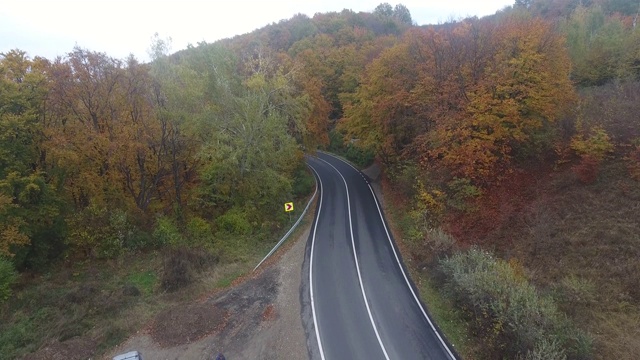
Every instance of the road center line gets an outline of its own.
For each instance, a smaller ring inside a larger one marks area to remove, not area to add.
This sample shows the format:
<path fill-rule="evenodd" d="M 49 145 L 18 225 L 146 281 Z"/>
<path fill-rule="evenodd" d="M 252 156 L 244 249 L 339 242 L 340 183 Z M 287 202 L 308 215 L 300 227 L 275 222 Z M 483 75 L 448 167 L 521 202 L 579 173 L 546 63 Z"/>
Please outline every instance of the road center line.
<path fill-rule="evenodd" d="M 456 357 L 449 348 L 449 347 L 441 336 L 439 332 L 435 327 L 430 318 L 427 314 L 409 281 L 407 276 L 402 266 L 398 255 L 393 244 L 391 237 L 383 217 L 380 206 L 373 190 L 368 181 L 367 182 L 371 193 L 374 200 L 388 240 L 390 244 L 398 265 L 405 280 L 410 290 L 422 313 L 452 360 L 457 358 Z M 325 154 L 341 161 L 353 168 L 357 173 L 362 173 L 348 162 L 344 160 L 327 153 L 322 152 Z M 324 161 L 328 163 L 326 160 L 320 159 Z"/>
<path fill-rule="evenodd" d="M 322 208 L 322 199 L 324 194 L 324 190 L 321 179 L 318 173 L 313 166 L 309 164 L 309 167 L 313 170 L 320 185 L 321 190 L 318 210 L 316 216 L 313 232 L 312 239 L 310 255 L 309 280 L 310 288 L 310 298 L 315 331 L 320 354 L 322 360 L 325 360 L 325 357 L 320 336 L 319 328 L 316 314 L 314 297 L 313 284 L 313 258 L 315 241 L 317 229 L 318 224 L 320 215 Z M 318 182 L 316 186 L 318 189 Z"/>
<path fill-rule="evenodd" d="M 369 304 L 364 287 L 359 266 L 359 264 L 355 246 L 353 231 L 352 219 L 349 195 L 349 189 L 346 180 L 340 171 L 334 166 L 330 163 L 323 159 L 316 158 L 326 163 L 330 166 L 339 174 L 343 181 L 346 189 L 348 207 L 349 219 L 350 233 L 353 251 L 354 259 L 356 266 L 357 273 L 359 280 L 361 290 L 364 300 L 367 311 L 370 321 L 382 350 L 386 360 L 390 360 L 388 354 L 379 334 L 378 330 L 373 319 Z"/>

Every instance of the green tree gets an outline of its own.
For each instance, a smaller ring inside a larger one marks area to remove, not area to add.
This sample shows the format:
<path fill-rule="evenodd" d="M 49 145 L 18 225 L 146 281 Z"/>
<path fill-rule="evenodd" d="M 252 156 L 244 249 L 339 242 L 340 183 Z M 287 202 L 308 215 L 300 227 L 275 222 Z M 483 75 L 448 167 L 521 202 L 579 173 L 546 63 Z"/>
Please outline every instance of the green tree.
<path fill-rule="evenodd" d="M 412 25 L 413 21 L 409 10 L 405 5 L 401 4 L 397 4 L 394 8 L 393 13 L 393 17 L 397 19 L 402 23 L 409 25 Z"/>
<path fill-rule="evenodd" d="M 1 55 L 0 63 L 0 256 L 13 257 L 16 265 L 20 267 L 27 265 L 38 266 L 60 253 L 62 230 L 60 226 L 60 204 L 46 173 L 45 161 L 47 154 L 43 144 L 45 137 L 43 130 L 45 117 L 43 110 L 49 85 L 46 73 L 48 61 L 38 58 L 31 60 L 24 51 L 14 50 Z"/>
<path fill-rule="evenodd" d="M 17 279 L 17 274 L 11 262 L 4 258 L 0 257 L 0 304 L 5 301 L 10 297 L 12 293 L 11 288 Z"/>
<path fill-rule="evenodd" d="M 374 10 L 374 14 L 380 16 L 386 17 L 390 17 L 394 15 L 394 11 L 392 6 L 388 3 L 385 2 L 378 5 Z"/>
<path fill-rule="evenodd" d="M 276 67 L 272 59 L 259 54 L 246 65 L 250 75 L 244 82 L 244 87 L 235 93 L 229 91 L 221 101 L 221 106 L 211 108 L 208 120 L 212 127 L 211 138 L 206 143 L 202 153 L 205 163 L 202 173 L 203 183 L 203 190 L 209 206 L 218 207 L 217 211 L 240 207 L 246 209 L 254 220 L 267 218 L 291 192 L 292 181 L 291 176 L 301 160 L 300 153 L 294 135 L 298 132 L 306 132 L 301 120 L 307 116 L 310 110 L 307 97 L 297 92 L 290 79 L 294 72 L 284 73 Z M 218 78 L 214 86 L 221 87 L 237 82 L 233 74 L 226 74 L 232 78 Z M 220 89 L 211 89 L 215 93 L 219 93 Z"/>

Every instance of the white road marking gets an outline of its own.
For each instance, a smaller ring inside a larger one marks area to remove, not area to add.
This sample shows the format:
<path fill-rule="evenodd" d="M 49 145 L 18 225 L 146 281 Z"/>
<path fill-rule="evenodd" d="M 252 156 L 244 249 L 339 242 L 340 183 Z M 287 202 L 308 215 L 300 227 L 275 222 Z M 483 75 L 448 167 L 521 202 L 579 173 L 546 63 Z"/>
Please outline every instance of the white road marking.
<path fill-rule="evenodd" d="M 386 233 L 386 235 L 390 244 L 396 260 L 406 282 L 410 290 L 422 313 L 429 324 L 435 333 L 441 343 L 446 350 L 451 359 L 457 359 L 453 354 L 440 334 L 435 327 L 430 318 L 427 314 L 422 305 L 422 304 L 414 291 L 402 266 L 398 255 L 396 251 L 391 238 L 385 222 L 378 202 L 374 192 L 370 184 L 368 183 L 368 185 L 374 200 Z M 353 169 L 359 173 L 361 173 L 358 169 L 348 162 L 341 159 L 330 154 L 322 152 L 325 154 L 341 161 L 353 168 Z"/>
<path fill-rule="evenodd" d="M 316 314 L 313 287 L 313 278 L 312 274 L 313 270 L 313 259 L 314 247 L 318 223 L 318 222 L 322 208 L 322 198 L 324 194 L 324 189 L 322 189 L 322 182 L 320 177 L 317 171 L 309 163 L 309 166 L 313 171 L 316 175 L 317 180 L 320 184 L 321 191 L 318 210 L 316 216 L 312 239 L 310 255 L 309 281 L 310 285 L 310 298 L 315 331 L 319 349 L 320 355 L 322 360 L 325 360 L 325 357 L 320 336 L 318 323 Z M 316 192 L 318 188 L 318 183 L 316 183 Z"/>
<path fill-rule="evenodd" d="M 353 253 L 360 285 L 361 290 L 365 303 L 368 315 L 370 319 L 371 324 L 373 328 L 386 360 L 390 360 L 388 354 L 379 334 L 378 330 L 373 319 L 369 304 L 364 287 L 359 266 L 359 264 L 355 246 L 353 231 L 352 218 L 350 205 L 349 192 L 348 186 L 346 180 L 337 168 L 327 161 L 320 158 L 316 158 L 326 163 L 330 166 L 339 174 L 343 181 L 345 185 L 347 195 L 348 207 L 349 219 L 350 231 Z"/>

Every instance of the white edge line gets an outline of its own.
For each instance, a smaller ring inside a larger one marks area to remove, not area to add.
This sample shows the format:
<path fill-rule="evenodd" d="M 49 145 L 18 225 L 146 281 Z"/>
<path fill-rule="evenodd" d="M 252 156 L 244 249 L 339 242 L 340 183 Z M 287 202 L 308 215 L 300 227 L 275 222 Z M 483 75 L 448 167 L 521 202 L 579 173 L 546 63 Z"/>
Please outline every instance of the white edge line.
<path fill-rule="evenodd" d="M 288 237 L 294 230 L 300 222 L 306 213 L 310 205 L 314 199 L 316 195 L 318 190 L 318 186 L 316 181 L 316 187 L 315 191 L 313 195 L 308 202 L 304 210 L 296 222 L 291 228 L 274 247 L 258 264 L 253 270 L 254 271 L 275 252 Z"/>
<path fill-rule="evenodd" d="M 451 358 L 456 359 L 446 343 L 441 336 L 438 330 L 437 330 L 429 317 L 423 307 L 422 304 L 414 291 L 402 266 L 398 255 L 396 251 L 385 222 L 378 202 L 374 192 L 371 186 L 367 180 L 367 184 L 370 190 L 374 200 L 386 233 L 388 239 L 390 244 L 396 260 L 406 282 L 412 294 L 420 309 L 424 316 Z M 322 152 L 325 154 L 339 160 L 343 162 L 351 167 L 359 173 L 362 172 L 353 166 L 353 165 L 346 161 L 330 154 Z"/>
<path fill-rule="evenodd" d="M 343 181 L 346 189 L 348 206 L 349 218 L 350 232 L 353 251 L 354 258 L 357 272 L 362 293 L 370 321 L 373 328 L 378 341 L 380 345 L 386 360 L 390 360 L 388 354 L 379 334 L 378 330 L 373 319 L 369 304 L 364 287 L 359 266 L 358 258 L 356 252 L 353 231 L 352 218 L 351 211 L 348 186 L 346 180 L 337 168 L 330 163 L 323 159 L 319 158 L 318 159 L 326 163 L 330 166 L 339 174 Z"/>
<path fill-rule="evenodd" d="M 315 240 L 320 213 L 322 209 L 322 192 L 320 197 L 318 210 L 316 216 L 313 232 L 312 239 L 310 255 L 309 280 L 310 288 L 310 298 L 315 331 L 320 354 L 322 360 L 325 360 L 325 357 L 321 341 L 315 308 L 315 303 L 313 289 L 313 278 L 312 274 L 313 268 L 313 256 Z M 322 182 L 320 177 L 316 170 L 312 166 L 308 164 L 308 165 L 313 171 L 317 175 L 316 188 L 316 193 L 318 188 L 318 181 L 322 188 Z"/>

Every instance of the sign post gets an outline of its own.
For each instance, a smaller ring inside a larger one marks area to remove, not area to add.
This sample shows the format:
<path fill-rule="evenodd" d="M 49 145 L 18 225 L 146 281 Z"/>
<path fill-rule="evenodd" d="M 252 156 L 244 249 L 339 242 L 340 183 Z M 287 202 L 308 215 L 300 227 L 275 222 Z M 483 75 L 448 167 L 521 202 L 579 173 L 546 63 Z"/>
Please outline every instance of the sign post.
<path fill-rule="evenodd" d="M 284 204 L 285 212 L 289 213 L 290 223 L 291 221 L 291 212 L 294 211 L 294 206 L 293 202 L 288 202 Z"/>
<path fill-rule="evenodd" d="M 285 210 L 286 212 L 290 212 L 294 210 L 294 206 L 293 202 L 288 202 L 284 204 Z"/>

